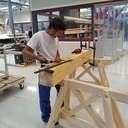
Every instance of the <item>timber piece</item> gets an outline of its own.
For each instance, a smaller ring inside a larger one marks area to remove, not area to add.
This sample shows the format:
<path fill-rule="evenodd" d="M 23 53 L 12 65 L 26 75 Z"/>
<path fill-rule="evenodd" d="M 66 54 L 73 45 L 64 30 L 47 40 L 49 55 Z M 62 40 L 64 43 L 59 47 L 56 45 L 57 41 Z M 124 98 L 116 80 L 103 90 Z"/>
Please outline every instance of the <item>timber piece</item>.
<path fill-rule="evenodd" d="M 103 58 L 95 58 L 95 65 L 97 65 L 101 60 L 104 65 L 111 64 L 111 59 Z M 93 58 L 92 58 L 88 60 L 88 63 L 92 63 L 93 62 Z"/>
<path fill-rule="evenodd" d="M 103 99 L 104 113 L 106 125 L 106 128 L 114 128 L 114 122 L 112 109 L 111 100 L 110 94 L 108 90 L 103 90 L 103 98 L 101 99 Z"/>
<path fill-rule="evenodd" d="M 112 89 L 108 87 L 98 86 L 95 84 L 84 82 L 78 80 L 68 79 L 67 78 L 63 81 L 65 82 L 66 81 L 69 85 L 69 86 L 71 89 L 74 88 L 77 90 L 79 90 L 79 91 L 87 93 L 96 95 L 102 97 L 103 94 L 103 90 L 109 90 L 109 92 L 112 100 L 113 99 L 115 101 L 117 101 L 128 104 L 128 94 L 126 92 L 120 91 L 116 89 Z"/>
<path fill-rule="evenodd" d="M 93 123 L 89 121 L 85 120 L 81 118 L 76 115 L 75 115 L 71 117 L 67 116 L 66 114 L 62 114 L 62 118 L 71 123 L 77 126 L 77 128 L 96 128 L 96 125 Z"/>
<path fill-rule="evenodd" d="M 58 96 L 55 102 L 55 104 L 52 111 L 50 118 L 46 127 L 47 128 L 54 128 L 55 124 L 56 123 L 60 112 L 61 106 L 65 97 L 67 93 L 68 88 L 68 84 L 67 86 L 61 86 Z"/>
<path fill-rule="evenodd" d="M 81 50 L 83 51 L 79 54 L 71 54 L 68 56 L 64 58 L 68 59 L 72 59 L 73 60 L 67 63 L 61 64 L 63 65 L 58 65 L 57 67 L 49 68 L 54 71 L 53 72 L 53 73 L 44 72 L 40 72 L 39 75 L 39 83 L 44 85 L 52 87 L 53 86 L 54 86 L 60 82 L 64 79 L 70 74 L 74 71 L 85 62 L 89 60 L 90 59 L 92 54 L 91 55 L 92 51 L 89 49 L 85 49 L 87 50 Z"/>
<path fill-rule="evenodd" d="M 116 125 L 117 127 L 118 128 L 125 128 L 125 126 L 120 112 L 118 106 L 116 102 L 112 99 L 111 101 L 113 113 L 113 117 Z M 109 87 L 109 85 L 105 71 L 103 67 L 103 62 L 101 61 L 99 61 L 98 65 L 100 77 L 101 78 L 101 82 L 102 86 L 104 86 Z"/>
<path fill-rule="evenodd" d="M 125 126 L 120 114 L 120 110 L 119 112 L 117 105 L 115 101 L 119 101 L 125 103 L 127 103 L 128 105 L 128 94 L 126 92 L 122 92 L 115 89 L 111 89 L 108 87 L 98 86 L 94 84 L 87 83 L 78 81 L 79 80 L 69 80 L 65 79 L 66 82 L 69 86 L 69 88 L 73 89 L 73 88 L 81 91 L 94 94 L 102 97 L 103 95 L 103 91 L 105 95 L 106 96 L 110 96 L 110 99 L 111 103 L 105 99 L 104 98 L 105 103 L 104 101 L 104 107 L 106 107 L 105 110 L 105 115 L 107 112 L 106 119 L 106 123 L 110 121 L 109 120 L 107 116 L 109 113 L 109 118 L 113 113 L 113 116 L 115 123 L 117 127 L 118 128 L 125 128 Z M 111 121 L 111 125 L 113 126 L 113 124 Z M 108 126 L 109 126 L 109 124 L 105 125 Z M 112 109 L 111 111 L 111 107 L 112 105 Z M 106 103 L 107 105 L 107 106 L 105 105 Z M 105 93 L 108 92 L 110 93 Z M 118 113 L 115 113 L 116 112 Z"/>
<path fill-rule="evenodd" d="M 72 91 L 76 97 L 84 107 L 89 114 L 95 122 L 95 124 L 96 124 L 98 128 L 105 128 L 105 124 L 101 117 L 100 117 L 96 111 L 91 105 L 87 105 L 86 100 L 86 99 L 80 91 L 72 88 Z"/>
<path fill-rule="evenodd" d="M 68 89 L 67 92 L 66 97 L 65 95 L 64 106 L 66 110 L 70 110 L 70 97 L 71 93 L 70 95 L 70 89 Z M 71 79 L 75 78 L 76 72 L 76 70 L 74 70 L 69 76 L 68 74 L 68 78 Z M 64 84 L 64 83 L 63 82 L 63 84 Z"/>
<path fill-rule="evenodd" d="M 81 77 L 85 75 L 84 74 L 88 73 L 95 81 L 96 84 L 100 84 L 100 80 L 94 75 L 94 72 L 93 74 L 91 70 L 92 68 L 91 64 L 88 68 L 87 66 L 83 64 L 83 65 L 80 66 L 85 70 L 74 79 L 80 80 Z M 92 82 L 91 81 L 91 83 L 92 83 Z"/>

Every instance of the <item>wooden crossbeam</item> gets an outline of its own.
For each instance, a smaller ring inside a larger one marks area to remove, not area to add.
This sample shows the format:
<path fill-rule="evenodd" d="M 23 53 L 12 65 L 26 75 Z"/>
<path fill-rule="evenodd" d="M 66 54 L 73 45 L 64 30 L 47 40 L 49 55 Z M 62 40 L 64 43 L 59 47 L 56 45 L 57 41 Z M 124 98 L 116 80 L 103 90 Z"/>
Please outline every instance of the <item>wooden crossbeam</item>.
<path fill-rule="evenodd" d="M 102 97 L 103 97 L 104 112 L 105 114 L 106 128 L 114 128 L 114 124 L 113 120 L 115 120 L 115 124 L 116 124 L 117 128 L 121 126 L 123 128 L 125 128 L 125 126 L 121 117 L 120 112 L 121 111 L 119 111 L 117 106 L 113 106 L 113 103 L 115 104 L 117 103 L 113 101 L 119 101 L 125 103 L 127 103 L 128 105 L 128 94 L 124 92 L 119 91 L 114 89 L 110 89 L 109 87 L 105 87 L 94 85 L 96 84 L 91 84 L 79 81 L 73 80 L 69 80 L 70 82 L 68 83 L 70 87 L 71 88 L 72 88 L 85 92 L 98 95 Z M 81 102 L 85 100 L 81 99 Z M 117 120 L 117 118 L 119 122 L 116 122 Z M 78 97 L 78 93 L 76 96 Z M 115 115 L 115 111 L 117 112 Z M 91 114 L 91 116 L 93 115 L 95 114 Z M 111 102 L 112 100 L 113 102 Z M 116 121 L 115 119 L 116 117 Z"/>
<path fill-rule="evenodd" d="M 77 80 L 71 79 L 67 79 L 66 77 L 65 81 L 69 83 L 67 84 L 70 84 L 70 88 L 74 88 L 83 92 L 97 95 L 101 97 L 102 97 L 103 91 L 104 90 L 108 90 L 111 96 L 111 100 L 112 99 L 116 101 L 122 102 L 128 104 L 128 93 L 126 92 L 120 91 L 116 89 L 112 89 L 109 87 L 98 86 L 95 84 L 84 82 Z"/>
<path fill-rule="evenodd" d="M 105 124 L 103 120 L 101 118 L 96 111 L 91 105 L 87 105 L 86 101 L 81 92 L 75 89 L 72 89 L 73 92 L 77 98 L 87 111 L 95 122 L 95 124 L 96 124 L 98 128 L 105 128 Z"/>
<path fill-rule="evenodd" d="M 87 66 L 83 64 L 83 65 L 80 66 L 85 70 L 83 72 L 75 78 L 76 79 L 78 80 L 87 73 L 94 79 L 95 83 L 100 85 L 101 82 L 100 81 L 92 72 L 91 69 L 94 68 L 90 65 L 88 68 Z"/>
<path fill-rule="evenodd" d="M 95 65 L 98 65 L 100 61 L 101 63 L 101 60 L 104 65 L 111 64 L 111 59 L 103 58 L 95 58 Z M 92 63 L 93 61 L 92 57 L 91 59 L 88 60 L 88 63 Z"/>
<path fill-rule="evenodd" d="M 67 116 L 67 114 L 62 114 L 62 118 L 71 123 L 77 126 L 79 127 L 77 128 L 86 128 L 84 127 L 88 128 L 92 127 L 90 128 L 94 128 L 97 126 L 95 124 L 91 122 L 81 118 L 75 115 L 71 117 Z"/>

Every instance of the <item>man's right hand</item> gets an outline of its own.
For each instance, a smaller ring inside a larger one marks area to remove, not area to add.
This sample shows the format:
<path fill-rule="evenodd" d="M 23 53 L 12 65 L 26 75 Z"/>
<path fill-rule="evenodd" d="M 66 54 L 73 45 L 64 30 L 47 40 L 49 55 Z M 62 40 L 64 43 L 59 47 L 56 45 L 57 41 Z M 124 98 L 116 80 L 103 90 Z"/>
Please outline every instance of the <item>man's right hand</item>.
<path fill-rule="evenodd" d="M 38 56 L 38 60 L 44 62 L 46 62 L 48 60 L 44 57 L 40 56 Z"/>

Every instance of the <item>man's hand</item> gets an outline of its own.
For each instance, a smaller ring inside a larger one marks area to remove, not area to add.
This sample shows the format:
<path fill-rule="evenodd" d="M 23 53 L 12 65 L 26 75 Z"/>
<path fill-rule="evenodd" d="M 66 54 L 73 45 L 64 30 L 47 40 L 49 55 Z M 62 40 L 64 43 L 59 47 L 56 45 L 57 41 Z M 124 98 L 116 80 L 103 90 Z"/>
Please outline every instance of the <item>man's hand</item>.
<path fill-rule="evenodd" d="M 44 62 L 48 60 L 44 57 L 40 56 L 38 56 L 38 60 L 40 61 L 44 61 Z"/>
<path fill-rule="evenodd" d="M 60 56 L 56 57 L 55 62 L 60 63 L 58 62 L 62 61 L 60 57 L 58 57 Z"/>

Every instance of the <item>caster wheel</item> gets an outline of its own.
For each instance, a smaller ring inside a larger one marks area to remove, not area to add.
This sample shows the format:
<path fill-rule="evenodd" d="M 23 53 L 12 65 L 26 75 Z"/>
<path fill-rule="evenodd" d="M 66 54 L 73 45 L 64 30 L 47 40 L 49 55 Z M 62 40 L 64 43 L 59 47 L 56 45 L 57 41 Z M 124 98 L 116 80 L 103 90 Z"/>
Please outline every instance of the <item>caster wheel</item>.
<path fill-rule="evenodd" d="M 20 88 L 21 89 L 25 88 L 24 87 L 24 85 L 20 83 L 19 82 Z"/>

